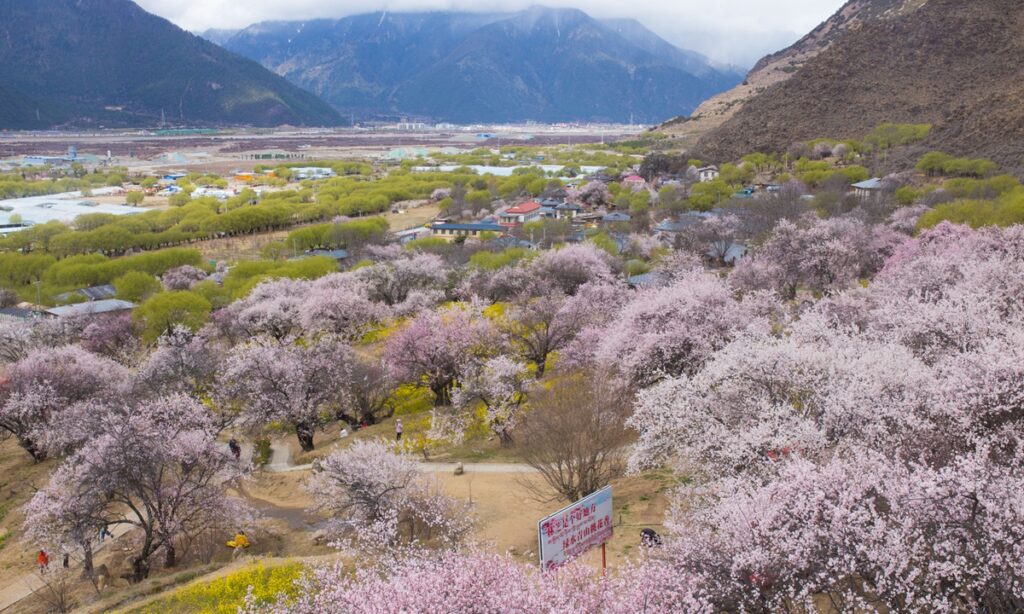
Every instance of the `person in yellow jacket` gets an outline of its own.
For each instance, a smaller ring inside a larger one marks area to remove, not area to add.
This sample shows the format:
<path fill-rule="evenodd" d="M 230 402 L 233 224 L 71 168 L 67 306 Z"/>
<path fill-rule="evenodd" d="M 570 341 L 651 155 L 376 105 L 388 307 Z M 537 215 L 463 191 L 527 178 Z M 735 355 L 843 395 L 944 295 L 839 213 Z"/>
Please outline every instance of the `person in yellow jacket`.
<path fill-rule="evenodd" d="M 250 547 L 250 543 L 247 537 L 243 531 L 239 531 L 236 535 L 233 540 L 226 542 L 226 546 L 233 549 L 246 548 Z"/>

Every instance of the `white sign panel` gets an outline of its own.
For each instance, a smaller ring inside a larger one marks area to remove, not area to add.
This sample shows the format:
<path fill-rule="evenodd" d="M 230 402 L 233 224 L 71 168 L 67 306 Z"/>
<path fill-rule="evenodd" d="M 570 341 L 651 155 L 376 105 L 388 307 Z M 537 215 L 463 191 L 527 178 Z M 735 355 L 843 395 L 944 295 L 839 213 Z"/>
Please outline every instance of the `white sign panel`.
<path fill-rule="evenodd" d="M 539 521 L 538 526 L 539 551 L 541 568 L 545 570 L 555 568 L 593 548 L 602 545 L 610 539 L 613 533 L 612 487 L 608 486 Z"/>

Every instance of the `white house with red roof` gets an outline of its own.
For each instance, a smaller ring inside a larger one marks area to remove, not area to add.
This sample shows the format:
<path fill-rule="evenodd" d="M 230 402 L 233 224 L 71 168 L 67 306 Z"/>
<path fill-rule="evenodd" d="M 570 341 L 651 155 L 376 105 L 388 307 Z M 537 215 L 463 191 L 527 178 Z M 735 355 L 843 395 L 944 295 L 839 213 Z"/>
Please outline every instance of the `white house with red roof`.
<path fill-rule="evenodd" d="M 500 214 L 501 224 L 507 227 L 512 227 L 519 226 L 528 222 L 540 219 L 541 213 L 541 205 L 534 201 L 530 201 L 511 207 Z"/>
<path fill-rule="evenodd" d="M 642 186 L 646 184 L 646 180 L 642 177 L 638 175 L 631 175 L 623 179 L 623 183 L 634 186 Z"/>

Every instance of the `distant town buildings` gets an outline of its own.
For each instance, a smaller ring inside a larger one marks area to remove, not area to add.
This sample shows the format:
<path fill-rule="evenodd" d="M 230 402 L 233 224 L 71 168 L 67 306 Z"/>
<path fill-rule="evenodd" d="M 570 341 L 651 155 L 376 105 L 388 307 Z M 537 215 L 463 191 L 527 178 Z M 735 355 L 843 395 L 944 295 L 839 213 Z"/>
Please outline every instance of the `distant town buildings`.
<path fill-rule="evenodd" d="M 335 171 L 331 168 L 327 167 L 299 167 L 290 169 L 294 178 L 301 180 L 314 179 L 321 179 L 335 177 L 336 175 Z"/>

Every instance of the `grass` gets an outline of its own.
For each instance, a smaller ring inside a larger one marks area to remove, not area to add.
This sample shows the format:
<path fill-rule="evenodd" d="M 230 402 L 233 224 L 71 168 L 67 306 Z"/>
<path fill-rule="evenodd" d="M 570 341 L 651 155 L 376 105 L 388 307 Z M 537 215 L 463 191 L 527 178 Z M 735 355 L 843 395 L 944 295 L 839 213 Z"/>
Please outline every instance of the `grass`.
<path fill-rule="evenodd" d="M 304 565 L 294 562 L 276 566 L 268 566 L 261 563 L 256 563 L 225 576 L 206 582 L 198 582 L 178 589 L 166 596 L 129 611 L 132 614 L 155 614 L 169 612 L 192 614 L 234 614 L 243 605 L 251 586 L 253 598 L 260 604 L 272 603 L 281 594 L 295 596 L 298 590 L 294 582 L 302 576 L 305 569 Z"/>

